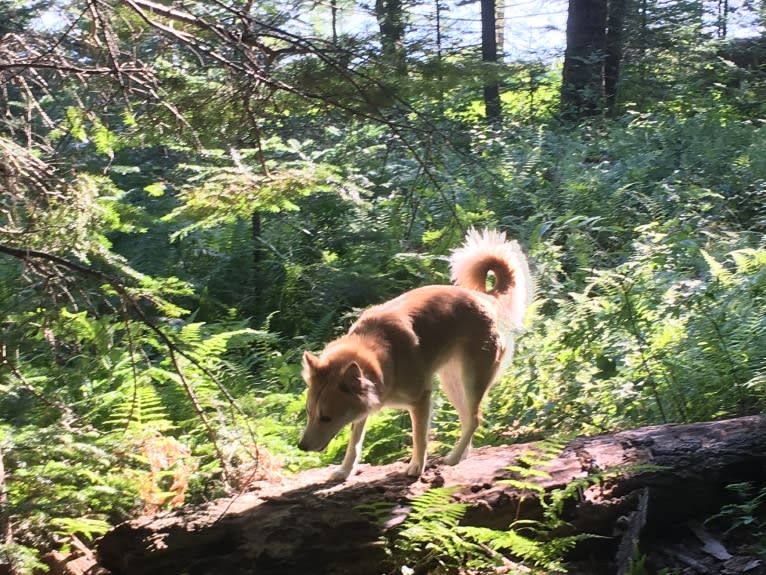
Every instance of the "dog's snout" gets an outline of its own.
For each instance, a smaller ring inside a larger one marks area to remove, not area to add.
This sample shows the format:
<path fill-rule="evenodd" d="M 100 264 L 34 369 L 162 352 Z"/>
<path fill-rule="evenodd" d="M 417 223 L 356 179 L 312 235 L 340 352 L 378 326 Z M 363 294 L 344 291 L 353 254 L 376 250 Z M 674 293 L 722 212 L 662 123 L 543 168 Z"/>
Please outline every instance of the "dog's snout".
<path fill-rule="evenodd" d="M 298 443 L 298 448 L 303 451 L 313 452 L 314 451 L 323 451 L 327 446 L 332 438 L 332 436 L 324 437 L 317 437 L 305 431 Z"/>

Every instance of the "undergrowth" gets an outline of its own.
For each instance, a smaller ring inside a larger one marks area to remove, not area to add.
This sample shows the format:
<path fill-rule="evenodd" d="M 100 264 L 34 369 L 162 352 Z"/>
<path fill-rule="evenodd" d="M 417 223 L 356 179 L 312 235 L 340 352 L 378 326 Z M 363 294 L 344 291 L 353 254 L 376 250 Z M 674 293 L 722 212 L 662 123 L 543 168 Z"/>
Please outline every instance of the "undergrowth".
<path fill-rule="evenodd" d="M 726 485 L 729 502 L 724 504 L 718 512 L 704 522 L 723 530 L 723 535 L 728 536 L 734 534 L 745 537 L 755 543 L 755 550 L 758 555 L 766 558 L 766 487 L 759 487 L 752 483 L 747 482 Z"/>
<path fill-rule="evenodd" d="M 459 487 L 432 488 L 393 510 L 389 504 L 371 505 L 360 509 L 383 524 L 391 522 L 392 517 L 407 516 L 398 526 L 389 529 L 383 536 L 392 566 L 390 573 L 494 573 L 499 567 L 510 573 L 518 571 L 539 573 L 566 572 L 565 557 L 578 542 L 596 536 L 585 533 L 562 535 L 562 528 L 566 527 L 564 508 L 566 502 L 576 498 L 583 489 L 628 471 L 624 470 L 596 474 L 572 482 L 562 488 L 546 491 L 535 479 L 550 479 L 550 474 L 546 470 L 560 453 L 569 438 L 538 442 L 535 447 L 520 457 L 518 464 L 508 468 L 518 477 L 507 481 L 520 496 L 516 504 L 520 507 L 525 498 L 532 496 L 538 501 L 542 509 L 542 519 L 516 519 L 511 521 L 507 529 L 494 529 L 460 524 L 469 506 L 453 498 Z"/>
<path fill-rule="evenodd" d="M 429 118 L 417 146 L 391 126 L 282 106 L 256 150 L 225 139 L 217 121 L 205 141 L 189 147 L 174 137 L 165 122 L 139 124 L 131 111 L 113 132 L 67 102 L 51 115 L 63 155 L 50 166 L 17 127 L 23 146 L 2 136 L 3 155 L 25 169 L 8 174 L 0 199 L 3 254 L 0 266 L 0 451 L 7 501 L 3 519 L 13 542 L 4 548 L 18 573 L 32 572 L 43 553 L 83 540 L 89 544 L 111 524 L 142 512 L 154 512 L 235 492 L 260 479 L 338 460 L 345 446 L 341 435 L 323 455 L 301 453 L 295 446 L 304 418 L 300 358 L 304 349 L 316 350 L 347 329 L 360 310 L 420 285 L 449 282 L 446 255 L 469 226 L 496 227 L 519 239 L 532 260 L 537 286 L 536 299 L 510 369 L 488 396 L 476 444 L 501 443 L 556 434 L 602 432 L 660 422 L 694 421 L 763 412 L 766 393 L 766 146 L 762 119 L 723 105 L 721 92 L 691 95 L 685 107 L 676 99 L 613 119 L 597 118 L 572 126 L 511 117 L 497 128 L 444 116 Z M 414 566 L 417 554 L 450 565 L 425 538 L 438 533 L 462 561 L 511 555 L 551 566 L 562 556 L 545 538 L 556 515 L 553 493 L 547 495 L 552 514 L 541 524 L 515 524 L 509 532 L 468 532 L 459 526 L 460 509 L 445 512 L 444 523 L 424 532 L 413 518 L 400 545 Z M 369 423 L 365 460 L 386 463 L 409 452 L 408 415 L 389 411 Z M 453 410 L 437 395 L 433 431 L 436 450 L 452 443 L 459 427 Z M 39 181 L 23 174 L 57 174 L 57 164 L 73 167 L 46 194 Z M 447 508 L 445 493 L 435 493 L 413 517 L 428 522 L 428 508 Z M 530 465 L 516 469 L 521 487 L 535 490 L 528 474 L 545 472 Z M 32 111 L 22 96 L 13 109 Z M 122 277 L 124 293 L 106 280 Z M 29 260 L 32 248 L 51 257 Z"/>

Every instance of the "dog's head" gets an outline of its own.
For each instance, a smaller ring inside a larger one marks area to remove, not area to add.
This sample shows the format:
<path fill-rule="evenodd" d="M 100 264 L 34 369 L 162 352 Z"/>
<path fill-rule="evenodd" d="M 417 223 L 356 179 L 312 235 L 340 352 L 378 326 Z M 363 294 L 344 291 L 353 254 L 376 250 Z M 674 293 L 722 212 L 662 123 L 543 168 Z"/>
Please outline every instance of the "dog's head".
<path fill-rule="evenodd" d="M 299 443 L 299 448 L 305 451 L 322 451 L 336 434 L 346 425 L 369 414 L 376 407 L 376 385 L 366 377 L 358 361 L 341 355 L 317 357 L 306 351 L 303 360 L 303 377 L 308 387 L 308 391 L 306 408 L 308 421 Z"/>

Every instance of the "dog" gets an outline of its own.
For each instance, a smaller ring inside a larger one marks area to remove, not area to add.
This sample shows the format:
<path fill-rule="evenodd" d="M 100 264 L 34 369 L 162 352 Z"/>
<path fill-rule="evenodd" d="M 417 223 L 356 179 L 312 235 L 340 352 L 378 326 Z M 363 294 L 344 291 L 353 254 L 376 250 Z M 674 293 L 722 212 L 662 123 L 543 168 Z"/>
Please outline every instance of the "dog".
<path fill-rule="evenodd" d="M 532 299 L 532 283 L 527 259 L 516 241 L 507 241 L 503 232 L 470 229 L 463 245 L 451 253 L 450 262 L 452 285 L 433 285 L 417 288 L 363 312 L 345 335 L 329 343 L 319 356 L 304 352 L 302 375 L 308 387 L 306 408 L 308 420 L 298 446 L 303 451 L 322 451 L 343 427 L 351 423 L 350 440 L 342 463 L 331 475 L 330 480 L 344 480 L 355 471 L 360 460 L 367 417 L 385 406 L 409 410 L 412 426 L 412 456 L 406 472 L 410 476 L 419 477 L 425 468 L 432 401 L 433 376 L 438 375 L 443 391 L 457 411 L 461 426 L 461 436 L 443 462 L 451 466 L 459 463 L 470 449 L 474 433 L 480 423 L 480 403 L 490 387 L 512 358 L 515 336 L 522 329 L 524 314 Z M 494 280 L 493 287 L 486 287 L 492 275 Z"/>

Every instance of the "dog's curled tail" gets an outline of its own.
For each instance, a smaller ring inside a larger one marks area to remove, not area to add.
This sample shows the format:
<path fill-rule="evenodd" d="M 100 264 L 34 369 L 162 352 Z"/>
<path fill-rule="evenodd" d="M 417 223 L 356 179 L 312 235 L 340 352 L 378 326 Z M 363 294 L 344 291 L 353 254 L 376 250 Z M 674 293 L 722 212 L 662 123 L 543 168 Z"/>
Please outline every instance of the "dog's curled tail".
<path fill-rule="evenodd" d="M 467 232 L 464 244 L 452 252 L 450 259 L 451 276 L 453 283 L 459 286 L 489 294 L 501 300 L 502 307 L 513 328 L 518 329 L 522 327 L 524 314 L 532 299 L 533 284 L 526 257 L 516 241 L 507 241 L 505 233 L 492 230 L 477 230 L 472 228 Z M 488 275 L 491 271 L 494 276 L 494 285 L 491 289 L 487 288 Z"/>

